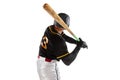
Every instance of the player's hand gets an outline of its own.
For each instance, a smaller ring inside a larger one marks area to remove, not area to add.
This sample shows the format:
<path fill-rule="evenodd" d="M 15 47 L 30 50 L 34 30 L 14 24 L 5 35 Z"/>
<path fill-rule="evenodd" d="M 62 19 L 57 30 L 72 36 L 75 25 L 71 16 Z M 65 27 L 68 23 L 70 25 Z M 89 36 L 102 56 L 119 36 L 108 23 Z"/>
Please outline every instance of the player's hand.
<path fill-rule="evenodd" d="M 87 48 L 88 50 L 88 48 L 87 44 L 84 40 L 83 43 L 81 47 L 83 48 Z"/>
<path fill-rule="evenodd" d="M 88 50 L 88 47 L 85 41 L 84 41 L 80 38 L 78 39 L 81 41 L 77 41 L 77 46 L 83 48 L 87 48 Z"/>
<path fill-rule="evenodd" d="M 81 38 L 79 38 L 80 41 L 75 42 L 77 43 L 77 47 L 82 47 L 83 42 Z"/>

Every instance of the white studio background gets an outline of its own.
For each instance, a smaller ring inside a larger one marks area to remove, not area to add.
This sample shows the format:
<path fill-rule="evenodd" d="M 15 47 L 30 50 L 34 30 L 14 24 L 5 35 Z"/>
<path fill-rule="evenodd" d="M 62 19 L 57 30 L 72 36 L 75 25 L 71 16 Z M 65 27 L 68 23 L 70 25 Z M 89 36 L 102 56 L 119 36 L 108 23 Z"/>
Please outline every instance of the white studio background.
<path fill-rule="evenodd" d="M 37 72 L 36 63 L 38 52 L 40 41 L 43 34 L 47 26 L 52 24 L 53 22 L 53 18 L 42 8 L 43 4 L 47 2 L 48 3 L 53 7 L 56 12 L 64 12 L 70 15 L 71 19 L 70 29 L 79 37 L 80 37 L 88 43 L 88 45 L 89 49 L 81 49 L 76 59 L 70 66 L 66 66 L 60 61 L 59 65 L 61 76 L 61 80 L 120 80 L 120 50 L 119 52 L 120 42 L 119 30 L 120 24 L 120 4 L 119 0 L 1 0 L 0 3 L 0 80 L 39 80 L 39 78 Z M 69 51 L 73 50 L 75 46 L 73 45 L 68 44 Z M 71 36 L 70 34 L 66 32 L 69 36 Z"/>

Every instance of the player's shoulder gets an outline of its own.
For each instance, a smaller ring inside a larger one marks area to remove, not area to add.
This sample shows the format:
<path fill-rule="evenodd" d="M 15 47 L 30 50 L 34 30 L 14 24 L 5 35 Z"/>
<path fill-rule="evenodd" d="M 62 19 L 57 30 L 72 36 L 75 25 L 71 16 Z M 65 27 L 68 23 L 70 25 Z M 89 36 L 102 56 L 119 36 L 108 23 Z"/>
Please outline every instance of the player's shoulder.
<path fill-rule="evenodd" d="M 45 33 L 50 33 L 51 32 L 50 29 L 54 26 L 52 25 L 49 26 L 48 25 L 45 31 Z"/>
<path fill-rule="evenodd" d="M 55 29 L 54 27 L 56 26 L 52 25 L 48 27 L 48 30 L 51 34 L 56 35 L 60 35 Z"/>

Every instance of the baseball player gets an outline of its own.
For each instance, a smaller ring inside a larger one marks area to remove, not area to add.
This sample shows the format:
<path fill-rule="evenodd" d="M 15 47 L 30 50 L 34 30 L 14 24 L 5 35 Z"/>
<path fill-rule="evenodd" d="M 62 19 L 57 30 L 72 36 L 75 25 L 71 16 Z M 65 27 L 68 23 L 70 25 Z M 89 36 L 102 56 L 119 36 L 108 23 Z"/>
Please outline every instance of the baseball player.
<path fill-rule="evenodd" d="M 88 47 L 86 43 L 87 42 L 85 42 L 80 38 L 79 37 L 80 41 L 77 41 L 70 37 L 66 35 L 63 31 L 64 30 L 65 30 L 61 25 L 54 20 L 54 24 L 47 27 L 47 29 L 46 29 L 41 41 L 39 48 L 39 53 L 37 63 L 37 69 L 40 79 L 41 80 L 60 80 L 58 67 L 57 65 L 57 61 L 58 63 L 61 59 L 62 61 L 65 65 L 70 65 L 75 59 L 81 47 L 82 48 L 86 48 Z M 69 26 L 70 22 L 70 16 L 65 13 L 59 13 L 58 15 L 60 16 L 65 23 Z M 75 44 L 76 46 L 72 52 L 70 54 L 67 48 L 66 41 L 70 43 Z"/>

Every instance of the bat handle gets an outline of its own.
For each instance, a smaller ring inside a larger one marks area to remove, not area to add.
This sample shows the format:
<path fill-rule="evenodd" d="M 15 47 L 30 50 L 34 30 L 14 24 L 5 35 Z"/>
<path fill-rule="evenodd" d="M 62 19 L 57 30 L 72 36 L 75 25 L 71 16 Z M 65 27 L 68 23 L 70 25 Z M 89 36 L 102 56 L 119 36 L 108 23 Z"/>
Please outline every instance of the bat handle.
<path fill-rule="evenodd" d="M 79 41 L 81 40 L 74 35 L 74 38 L 77 40 L 75 41 Z"/>

